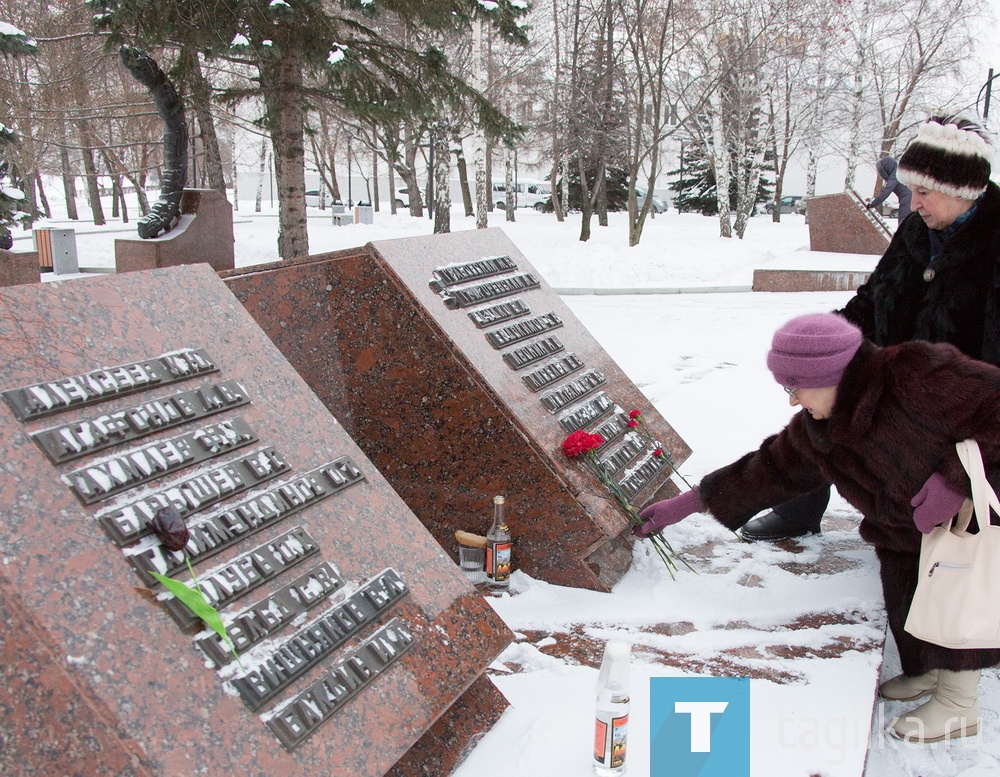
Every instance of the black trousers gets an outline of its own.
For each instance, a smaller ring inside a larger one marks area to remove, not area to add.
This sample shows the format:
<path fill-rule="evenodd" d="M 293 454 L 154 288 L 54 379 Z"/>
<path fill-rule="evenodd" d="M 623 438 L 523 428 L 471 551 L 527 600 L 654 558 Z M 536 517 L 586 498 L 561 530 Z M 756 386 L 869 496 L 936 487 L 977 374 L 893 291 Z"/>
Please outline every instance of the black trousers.
<path fill-rule="evenodd" d="M 783 518 L 791 520 L 808 520 L 821 518 L 826 509 L 831 497 L 831 484 L 825 484 L 819 488 L 796 497 L 789 501 L 773 508 L 774 512 Z"/>

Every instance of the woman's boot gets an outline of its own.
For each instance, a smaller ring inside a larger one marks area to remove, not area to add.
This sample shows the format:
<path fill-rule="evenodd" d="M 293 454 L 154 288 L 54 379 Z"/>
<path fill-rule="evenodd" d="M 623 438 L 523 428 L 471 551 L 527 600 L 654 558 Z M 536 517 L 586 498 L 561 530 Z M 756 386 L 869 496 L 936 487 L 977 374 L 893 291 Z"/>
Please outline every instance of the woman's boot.
<path fill-rule="evenodd" d="M 889 732 L 898 738 L 908 741 L 930 743 L 960 737 L 975 735 L 979 730 L 980 707 L 977 694 L 980 670 L 952 671 L 942 669 L 938 671 L 937 683 L 932 698 L 906 715 L 895 718 L 889 725 Z"/>
<path fill-rule="evenodd" d="M 936 689 L 938 670 L 933 669 L 924 674 L 914 676 L 903 674 L 899 675 L 881 684 L 879 688 L 879 695 L 886 699 L 904 701 L 911 701 L 931 693 Z"/>

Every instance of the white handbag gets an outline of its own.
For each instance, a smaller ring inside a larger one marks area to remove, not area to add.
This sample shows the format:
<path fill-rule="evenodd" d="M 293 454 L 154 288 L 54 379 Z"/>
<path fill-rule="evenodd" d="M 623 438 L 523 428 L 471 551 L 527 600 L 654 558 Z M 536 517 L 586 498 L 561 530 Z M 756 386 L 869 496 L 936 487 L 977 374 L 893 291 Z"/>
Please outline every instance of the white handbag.
<path fill-rule="evenodd" d="M 1000 526 L 990 525 L 990 507 L 1000 516 L 1000 501 L 987 480 L 978 443 L 971 439 L 955 444 L 959 458 L 971 478 L 973 500 L 967 500 L 954 518 L 922 536 L 918 580 L 904 629 L 921 640 L 945 647 L 959 649 L 1000 648 Z M 967 532 L 974 512 L 977 517 L 978 533 Z"/>

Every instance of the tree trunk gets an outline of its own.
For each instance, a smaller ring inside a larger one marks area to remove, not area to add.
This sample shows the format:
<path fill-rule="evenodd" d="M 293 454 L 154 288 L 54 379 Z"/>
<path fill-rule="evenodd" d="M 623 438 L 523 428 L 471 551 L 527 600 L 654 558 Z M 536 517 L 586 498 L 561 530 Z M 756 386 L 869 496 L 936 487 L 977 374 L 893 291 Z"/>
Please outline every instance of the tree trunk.
<path fill-rule="evenodd" d="M 209 188 L 226 195 L 226 188 L 220 148 L 211 109 L 211 101 L 212 89 L 202 70 L 198 53 L 186 46 L 181 53 L 181 60 L 186 64 L 190 82 L 189 102 L 196 116 L 201 133 L 202 148 L 204 153 L 203 173 L 207 178 Z"/>
<path fill-rule="evenodd" d="M 505 203 L 506 209 L 505 220 L 508 222 L 516 222 L 517 194 L 515 180 L 515 173 L 513 159 L 513 149 L 509 147 L 505 147 L 504 153 L 505 173 Z"/>
<path fill-rule="evenodd" d="M 52 216 L 50 207 L 45 194 L 41 176 L 39 171 L 36 170 L 35 179 L 36 192 L 41 206 L 42 214 L 47 218 L 51 218 Z"/>
<path fill-rule="evenodd" d="M 397 213 L 396 196 L 396 184 L 394 167 L 390 163 L 388 166 L 388 177 L 390 192 L 390 212 L 393 216 Z"/>
<path fill-rule="evenodd" d="M 149 214 L 150 208 L 143 180 L 137 175 L 124 174 L 124 176 L 133 186 L 135 190 L 141 215 Z"/>
<path fill-rule="evenodd" d="M 580 235 L 579 239 L 582 243 L 588 241 L 591 235 L 591 220 L 593 212 L 593 201 L 591 197 L 586 175 L 586 164 L 582 153 L 577 153 L 581 190 L 581 200 L 582 218 Z"/>
<path fill-rule="evenodd" d="M 407 125 L 404 131 L 403 146 L 403 162 L 398 167 L 398 171 L 403 178 L 408 192 L 410 216 L 423 218 L 423 200 L 416 172 L 416 162 L 420 139 L 413 127 Z"/>
<path fill-rule="evenodd" d="M 371 202 L 375 212 L 379 212 L 380 208 L 380 196 L 378 174 L 378 155 L 374 149 L 374 142 L 373 140 L 372 157 L 372 172 L 373 190 Z"/>
<path fill-rule="evenodd" d="M 84 167 L 90 206 L 94 224 L 100 226 L 105 225 L 106 221 L 103 211 L 98 183 L 97 170 L 93 151 L 88 144 L 91 133 L 85 130 L 86 120 L 81 120 L 81 154 Z"/>
<path fill-rule="evenodd" d="M 458 172 L 465 216 L 470 217 L 474 216 L 473 200 L 471 194 L 469 183 L 468 171 L 461 136 L 456 130 L 452 136 L 452 142 L 454 145 L 454 153 L 456 157 L 456 167 Z"/>
<path fill-rule="evenodd" d="M 723 128 L 722 108 L 719 99 L 712 99 L 712 126 L 713 130 L 711 159 L 714 167 L 717 186 L 716 196 L 720 228 L 720 237 L 732 237 L 730 195 L 731 168 L 729 153 Z"/>
<path fill-rule="evenodd" d="M 59 151 L 61 174 L 63 185 L 64 198 L 66 203 L 67 217 L 71 220 L 79 220 L 79 215 L 77 210 L 75 178 L 70 161 L 64 122 L 61 115 L 56 125 L 60 143 Z"/>
<path fill-rule="evenodd" d="M 490 195 L 491 183 L 487 179 L 487 167 L 486 144 L 483 130 L 477 118 L 474 124 L 473 135 L 473 160 L 475 179 L 476 213 L 476 229 L 484 229 L 488 227 L 488 218 L 490 206 Z M 472 51 L 472 86 L 482 93 L 485 87 L 485 81 L 482 48 L 482 23 L 477 17 L 473 22 Z"/>
<path fill-rule="evenodd" d="M 233 190 L 232 195 L 234 211 L 239 211 L 239 198 L 238 175 L 238 168 L 234 157 L 233 162 L 232 170 Z"/>
<path fill-rule="evenodd" d="M 255 201 L 255 212 L 260 213 L 262 209 L 262 197 L 265 174 L 267 170 L 267 161 L 268 157 L 267 150 L 267 140 L 262 140 L 260 156 L 258 182 Z"/>
<path fill-rule="evenodd" d="M 433 172 L 435 185 L 434 214 L 434 234 L 450 233 L 450 224 L 451 197 L 449 181 L 450 175 L 450 155 L 448 129 L 438 125 L 433 133 L 434 153 L 434 168 Z"/>
<path fill-rule="evenodd" d="M 268 124 L 271 134 L 278 199 L 278 253 L 280 258 L 289 259 L 308 255 L 309 251 L 305 203 L 305 156 L 304 139 L 305 111 L 302 90 L 302 69 L 299 56 L 293 53 L 286 53 L 283 57 L 261 65 L 261 77 Z"/>
<path fill-rule="evenodd" d="M 487 140 L 484 140 L 485 154 L 486 185 L 488 204 L 488 210 L 492 212 L 495 206 L 492 188 L 494 165 L 494 145 Z"/>
<path fill-rule="evenodd" d="M 566 159 L 564 158 L 560 160 L 561 177 L 560 175 L 561 187 L 559 197 L 562 209 L 564 215 L 569 212 L 569 194 L 568 165 Z"/>
<path fill-rule="evenodd" d="M 857 160 L 862 144 L 862 119 L 864 112 L 864 77 L 868 68 L 868 31 L 870 19 L 870 3 L 865 0 L 861 10 L 861 27 L 856 51 L 857 59 L 854 64 L 849 143 L 844 186 L 845 190 L 852 190 L 855 186 L 855 179 Z"/>
<path fill-rule="evenodd" d="M 562 157 L 562 151 L 559 134 L 559 117 L 561 109 L 560 100 L 560 69 L 561 65 L 559 23 L 558 10 L 559 2 L 552 2 L 553 16 L 553 38 L 554 44 L 552 112 L 551 125 L 552 158 L 553 158 L 550 186 L 553 209 L 558 222 L 563 222 L 565 217 L 565 209 L 557 191 L 558 173 Z"/>

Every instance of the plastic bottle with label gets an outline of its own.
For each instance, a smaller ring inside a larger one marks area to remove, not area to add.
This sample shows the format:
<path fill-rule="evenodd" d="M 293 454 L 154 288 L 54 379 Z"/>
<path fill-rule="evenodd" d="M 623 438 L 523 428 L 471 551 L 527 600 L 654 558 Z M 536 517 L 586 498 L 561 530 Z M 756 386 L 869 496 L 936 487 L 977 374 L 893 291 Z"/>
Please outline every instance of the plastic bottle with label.
<path fill-rule="evenodd" d="M 593 763 L 594 773 L 600 777 L 610 777 L 625 774 L 630 699 L 629 690 L 629 668 L 631 645 L 623 640 L 611 640 L 607 642 L 598 678 Z"/>
<path fill-rule="evenodd" d="M 494 497 L 494 514 L 493 523 L 487 535 L 486 556 L 486 574 L 489 586 L 499 588 L 508 588 L 510 583 L 510 577 L 512 570 L 512 537 L 505 516 L 505 498 L 499 495 Z"/>

